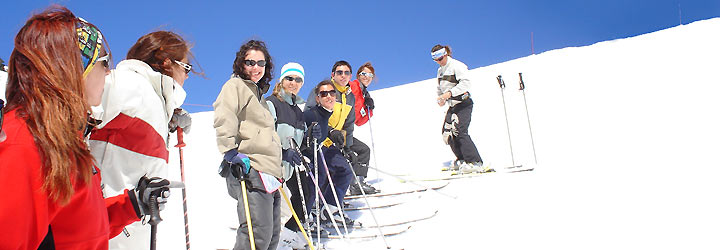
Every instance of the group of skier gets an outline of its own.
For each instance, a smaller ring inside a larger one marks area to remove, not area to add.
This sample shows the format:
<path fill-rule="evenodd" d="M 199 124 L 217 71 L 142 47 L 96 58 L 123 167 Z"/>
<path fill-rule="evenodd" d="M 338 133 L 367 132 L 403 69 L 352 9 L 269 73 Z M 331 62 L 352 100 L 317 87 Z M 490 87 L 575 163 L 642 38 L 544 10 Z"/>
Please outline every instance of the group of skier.
<path fill-rule="evenodd" d="M 153 238 L 151 227 L 140 219 L 157 220 L 169 195 L 171 182 L 167 180 L 168 144 L 172 132 L 190 132 L 191 116 L 182 107 L 186 94 L 182 86 L 191 73 L 203 75 L 189 63 L 194 58 L 187 41 L 171 31 L 157 31 L 142 36 L 129 50 L 125 59 L 112 69 L 112 58 L 104 36 L 97 27 L 60 6 L 52 6 L 43 12 L 32 16 L 16 35 L 14 49 L 8 63 L 7 104 L 0 113 L 0 181 L 14 188 L 0 190 L 0 221 L 13 227 L 0 228 L 0 249 L 148 249 Z M 323 223 L 351 225 L 355 222 L 342 212 L 344 195 L 374 194 L 380 191 L 366 182 L 371 149 L 353 135 L 354 127 L 368 123 L 376 106 L 366 87 L 375 79 L 375 68 L 368 62 L 359 67 L 352 82 L 352 66 L 346 61 L 335 61 L 328 78 L 314 86 L 305 102 L 298 94 L 305 81 L 305 70 L 299 63 L 289 62 L 283 66 L 271 95 L 264 97 L 272 85 L 274 63 L 264 42 L 251 39 L 240 47 L 233 64 L 233 75 L 223 86 L 213 105 L 217 145 L 222 157 L 218 174 L 226 179 L 228 194 L 236 200 L 239 223 L 234 249 L 276 249 L 280 243 L 292 248 L 303 248 L 306 240 L 301 229 L 308 229 L 313 234 L 327 234 L 320 225 L 309 226 L 316 217 Z M 438 65 L 438 105 L 450 104 L 443 127 L 443 137 L 458 159 L 452 164 L 464 173 L 494 171 L 484 164 L 467 131 L 472 111 L 467 66 L 452 58 L 449 46 L 435 45 L 430 52 Z M 292 219 L 281 221 L 283 182 L 291 194 L 291 205 L 301 224 Z M 78 220 L 86 224 L 77 228 Z"/>
<path fill-rule="evenodd" d="M 287 63 L 281 68 L 279 77 L 270 96 L 263 97 L 270 89 L 274 64 L 264 41 L 250 40 L 242 46 L 236 55 L 232 76 L 223 86 L 214 104 L 214 123 L 219 151 L 224 154 L 219 173 L 226 179 L 229 194 L 238 201 L 237 209 L 240 226 L 237 232 L 235 249 L 265 249 L 274 249 L 280 244 L 295 248 L 304 248 L 306 240 L 300 229 L 307 228 L 314 234 L 328 234 L 319 226 L 308 227 L 309 223 L 319 216 L 322 223 L 341 223 L 353 225 L 353 221 L 342 213 L 343 199 L 350 188 L 350 194 L 371 194 L 379 192 L 363 180 L 367 175 L 370 149 L 352 136 L 357 116 L 367 123 L 374 108 L 374 102 L 367 89 L 374 76 L 374 69 L 370 63 L 364 64 L 357 73 L 363 77 L 354 85 L 348 85 L 352 74 L 350 63 L 343 61 L 336 62 L 331 71 L 331 79 L 322 81 L 313 88 L 307 102 L 297 95 L 305 80 L 304 66 L 294 62 Z M 281 221 L 281 204 L 282 181 L 290 191 L 292 206 L 301 224 L 292 219 Z M 324 202 L 316 206 L 316 214 L 311 212 L 316 199 L 316 189 Z M 358 99 L 353 92 L 362 94 Z M 299 107 L 304 103 L 304 111 Z"/>

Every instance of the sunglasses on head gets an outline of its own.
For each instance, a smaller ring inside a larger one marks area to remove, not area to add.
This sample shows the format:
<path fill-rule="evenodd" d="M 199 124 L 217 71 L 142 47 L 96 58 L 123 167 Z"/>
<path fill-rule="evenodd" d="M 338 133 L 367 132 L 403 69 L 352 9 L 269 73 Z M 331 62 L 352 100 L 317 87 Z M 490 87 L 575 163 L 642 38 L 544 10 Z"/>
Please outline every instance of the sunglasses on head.
<path fill-rule="evenodd" d="M 256 64 L 260 67 L 265 67 L 266 65 L 266 61 L 264 60 L 254 61 L 256 60 L 244 60 L 244 64 L 247 66 L 251 67 L 256 65 Z"/>
<path fill-rule="evenodd" d="M 366 77 L 373 78 L 374 76 L 374 74 L 369 72 L 361 72 L 358 74 Z"/>
<path fill-rule="evenodd" d="M 320 91 L 318 94 L 318 96 L 322 97 L 333 96 L 333 97 L 337 95 L 336 94 L 335 90 L 331 90 L 327 91 Z"/>
<path fill-rule="evenodd" d="M 303 83 L 303 79 L 300 77 L 285 76 L 287 77 L 283 78 L 288 81 L 295 81 L 297 83 Z"/>
<path fill-rule="evenodd" d="M 187 64 L 180 61 L 174 60 L 173 60 L 174 62 L 184 68 L 186 74 L 190 74 L 188 73 L 191 72 L 192 68 L 192 66 L 191 64 Z"/>
<path fill-rule="evenodd" d="M 335 74 L 339 75 L 343 75 L 343 74 L 347 75 L 351 75 L 351 71 L 343 71 L 337 70 L 336 69 Z"/>
<path fill-rule="evenodd" d="M 105 56 L 99 58 L 95 61 L 96 65 L 98 63 L 102 63 L 103 66 L 107 68 L 109 68 L 109 55 L 105 55 Z"/>

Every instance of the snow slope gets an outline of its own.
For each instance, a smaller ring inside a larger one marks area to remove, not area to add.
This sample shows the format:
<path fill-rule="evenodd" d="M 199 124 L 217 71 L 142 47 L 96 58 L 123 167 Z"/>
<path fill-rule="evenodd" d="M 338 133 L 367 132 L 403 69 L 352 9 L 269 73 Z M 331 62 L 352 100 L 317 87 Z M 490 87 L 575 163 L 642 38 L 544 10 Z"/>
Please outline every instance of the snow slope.
<path fill-rule="evenodd" d="M 561 49 L 472 70 L 474 109 L 470 132 L 483 158 L 497 168 L 512 165 L 500 87 L 494 77 L 501 74 L 506 81 L 505 97 L 516 164 L 534 165 L 522 92 L 518 91 L 518 72 L 523 73 L 538 162 L 535 171 L 515 174 L 496 174 L 454 181 L 440 192 L 455 195 L 455 199 L 436 193 L 423 194 L 413 203 L 376 211 L 380 213 L 412 214 L 439 208 L 439 214 L 432 219 L 414 224 L 409 232 L 386 239 L 391 247 L 409 249 L 719 249 L 720 245 L 716 238 L 720 233 L 720 207 L 718 199 L 720 168 L 718 157 L 720 138 L 718 115 L 720 83 L 718 79 L 720 51 L 720 18 L 714 18 L 635 37 L 603 42 L 588 46 Z M 429 79 L 373 92 L 377 107 L 372 123 L 377 168 L 408 177 L 434 175 L 443 162 L 455 158 L 441 139 L 440 128 L 446 107 L 438 107 L 435 101 L 436 80 Z M 192 133 L 186 136 L 185 165 L 192 248 L 197 249 L 232 248 L 234 233 L 227 228 L 236 225 L 235 202 L 227 194 L 224 181 L 215 173 L 221 157 L 216 148 L 211 112 L 195 113 Z M 159 227 L 159 249 L 182 249 L 184 244 L 181 194 L 177 190 L 162 215 L 165 220 Z M 384 249 L 383 240 L 357 242 L 334 241 L 328 246 L 345 249 Z M 409 185 L 370 170 L 370 179 L 385 190 Z M 356 127 L 356 136 L 371 146 L 369 126 Z M 179 179 L 177 149 L 171 153 L 171 178 Z"/>

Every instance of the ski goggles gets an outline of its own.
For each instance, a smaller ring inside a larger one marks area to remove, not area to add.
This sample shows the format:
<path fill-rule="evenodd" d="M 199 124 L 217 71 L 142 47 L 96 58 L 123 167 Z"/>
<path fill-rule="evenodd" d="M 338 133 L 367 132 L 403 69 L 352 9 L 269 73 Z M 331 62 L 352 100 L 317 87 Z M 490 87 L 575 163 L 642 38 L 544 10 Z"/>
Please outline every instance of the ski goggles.
<path fill-rule="evenodd" d="M 82 56 L 83 70 L 83 77 L 86 77 L 93 68 L 96 62 L 98 61 L 100 53 L 103 47 L 103 37 L 98 29 L 90 24 L 82 18 L 78 18 L 76 25 L 76 30 L 78 37 L 78 45 Z M 109 62 L 109 58 L 105 58 L 105 63 Z"/>
<path fill-rule="evenodd" d="M 442 60 L 442 58 L 446 55 L 447 55 L 445 48 L 443 48 L 441 49 L 431 53 L 432 59 L 436 61 Z"/>

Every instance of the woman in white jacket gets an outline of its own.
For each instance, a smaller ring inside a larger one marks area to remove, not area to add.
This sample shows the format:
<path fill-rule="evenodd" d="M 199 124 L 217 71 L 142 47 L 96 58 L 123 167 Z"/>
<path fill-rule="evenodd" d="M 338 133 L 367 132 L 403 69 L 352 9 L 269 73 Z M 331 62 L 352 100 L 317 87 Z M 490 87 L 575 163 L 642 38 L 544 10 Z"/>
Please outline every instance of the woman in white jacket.
<path fill-rule="evenodd" d="M 192 58 L 189 44 L 177 34 L 167 31 L 156 31 L 141 37 L 129 50 L 126 59 L 120 62 L 107 78 L 102 100 L 103 113 L 101 117 L 102 122 L 90 137 L 90 149 L 101 170 L 104 196 L 113 196 L 135 186 L 142 176 L 167 178 L 168 144 L 170 130 L 169 125 L 174 113 L 188 114 L 174 111 L 184 102 L 185 93 L 182 87 L 192 69 L 187 59 Z M 150 240 L 150 226 L 137 222 L 126 227 L 123 233 L 110 240 L 110 249 L 148 249 Z"/>
<path fill-rule="evenodd" d="M 441 106 L 448 104 L 449 106 L 443 127 L 443 136 L 445 143 L 450 146 L 457 159 L 453 162 L 452 166 L 453 170 L 459 170 L 464 173 L 479 172 L 490 172 L 495 171 L 484 163 L 474 143 L 468 133 L 468 130 L 472 115 L 473 102 L 470 96 L 470 82 L 468 69 L 465 64 L 451 57 L 452 52 L 449 46 L 437 44 L 431 50 L 431 55 L 434 61 L 440 65 L 437 72 L 437 78 L 438 82 L 437 91 L 437 103 Z"/>

